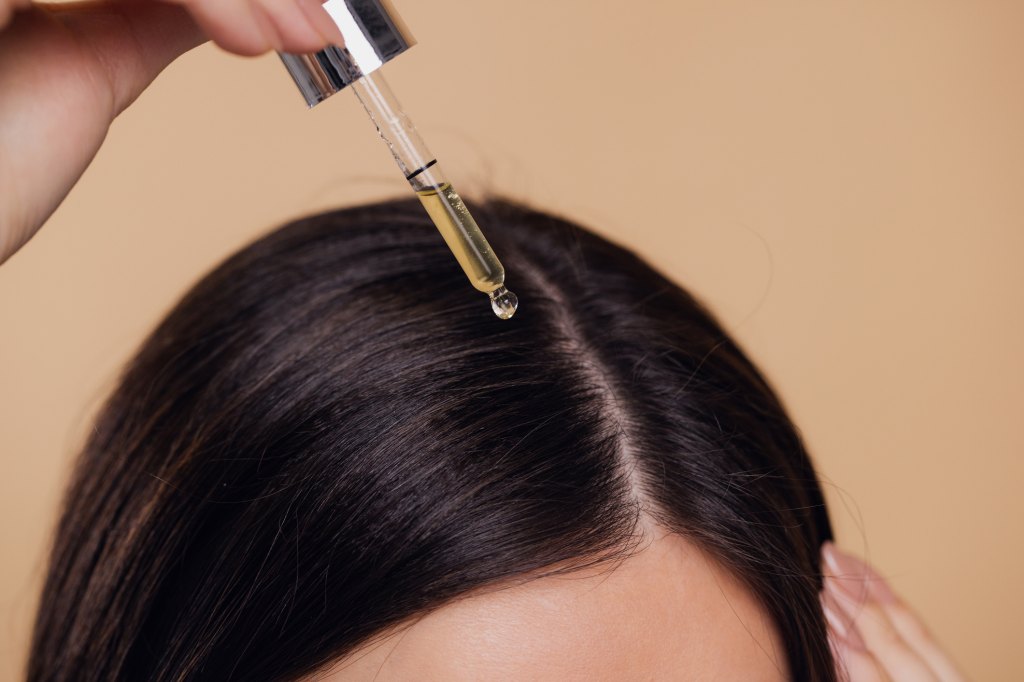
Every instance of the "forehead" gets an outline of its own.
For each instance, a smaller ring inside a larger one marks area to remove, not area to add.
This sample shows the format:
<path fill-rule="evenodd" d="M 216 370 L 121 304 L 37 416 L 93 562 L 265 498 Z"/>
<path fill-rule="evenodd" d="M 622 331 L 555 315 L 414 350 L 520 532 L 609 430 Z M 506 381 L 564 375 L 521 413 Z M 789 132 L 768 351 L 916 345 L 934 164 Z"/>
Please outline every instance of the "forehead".
<path fill-rule="evenodd" d="M 442 680 L 457 682 L 476 680 L 595 681 L 610 680 L 786 680 L 781 641 L 767 615 L 747 588 L 696 546 L 675 534 L 659 534 L 640 552 L 620 562 L 558 576 L 548 576 L 511 587 L 483 592 L 450 603 L 401 631 L 350 655 L 318 679 L 332 682 Z"/>

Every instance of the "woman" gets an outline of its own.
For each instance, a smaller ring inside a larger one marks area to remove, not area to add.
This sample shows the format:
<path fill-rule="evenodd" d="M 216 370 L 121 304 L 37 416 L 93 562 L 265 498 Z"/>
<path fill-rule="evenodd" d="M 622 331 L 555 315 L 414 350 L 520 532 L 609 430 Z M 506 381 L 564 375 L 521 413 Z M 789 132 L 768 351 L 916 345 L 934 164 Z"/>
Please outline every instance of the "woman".
<path fill-rule="evenodd" d="M 497 320 L 471 290 L 417 203 L 391 202 L 307 218 L 280 229 L 236 254 L 198 284 L 147 340 L 99 417 L 68 494 L 39 611 L 29 671 L 31 680 L 353 680 L 838 679 L 956 680 L 958 675 L 875 573 L 828 545 L 831 532 L 821 490 L 798 434 L 763 377 L 698 302 L 629 252 L 558 218 L 497 201 L 473 207 L 522 301 L 512 321 Z"/>

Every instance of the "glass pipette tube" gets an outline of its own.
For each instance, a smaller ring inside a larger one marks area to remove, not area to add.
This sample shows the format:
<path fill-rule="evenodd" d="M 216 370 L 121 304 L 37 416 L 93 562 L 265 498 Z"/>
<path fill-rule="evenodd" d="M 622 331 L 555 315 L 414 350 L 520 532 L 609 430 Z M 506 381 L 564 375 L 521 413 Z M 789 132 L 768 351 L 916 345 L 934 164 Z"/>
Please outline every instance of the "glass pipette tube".
<path fill-rule="evenodd" d="M 461 198 L 441 170 L 436 158 L 431 154 L 403 110 L 378 69 L 354 81 L 352 86 L 358 98 L 375 124 L 380 135 L 388 145 L 395 160 L 469 280 L 476 289 L 489 295 L 493 312 L 501 319 L 508 319 L 515 313 L 518 303 L 517 297 L 504 286 L 505 271 Z"/>

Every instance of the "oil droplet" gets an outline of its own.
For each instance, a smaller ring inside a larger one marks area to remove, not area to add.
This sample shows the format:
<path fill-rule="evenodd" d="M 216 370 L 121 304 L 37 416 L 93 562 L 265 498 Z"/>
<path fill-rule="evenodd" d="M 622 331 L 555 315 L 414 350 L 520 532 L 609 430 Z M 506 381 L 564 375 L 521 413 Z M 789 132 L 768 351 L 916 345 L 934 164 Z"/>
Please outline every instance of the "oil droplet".
<path fill-rule="evenodd" d="M 503 286 L 502 286 L 488 293 L 490 298 L 491 306 L 496 316 L 504 320 L 511 318 L 517 310 L 518 303 L 518 299 L 516 295 Z"/>

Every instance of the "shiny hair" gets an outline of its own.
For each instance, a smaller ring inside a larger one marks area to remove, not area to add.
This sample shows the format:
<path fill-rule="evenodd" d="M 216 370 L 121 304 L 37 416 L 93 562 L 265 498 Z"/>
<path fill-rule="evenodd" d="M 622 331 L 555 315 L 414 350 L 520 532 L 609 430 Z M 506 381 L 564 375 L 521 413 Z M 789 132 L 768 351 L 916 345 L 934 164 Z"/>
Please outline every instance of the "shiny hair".
<path fill-rule="evenodd" d="M 740 579 L 758 599 L 778 629 L 793 680 L 835 680 L 821 606 L 819 548 L 832 534 L 821 490 L 800 436 L 763 376 L 699 302 L 629 251 L 564 220 L 495 199 L 472 207 L 505 265 L 521 309 L 509 322 L 494 318 L 484 296 L 473 292 L 417 203 L 388 202 L 317 215 L 287 225 L 239 251 L 200 281 L 160 324 L 127 367 L 83 449 L 66 498 L 34 631 L 29 680 L 290 680 L 322 668 L 387 630 L 477 589 L 518 578 L 568 571 L 635 552 L 647 521 L 691 539 Z"/>

